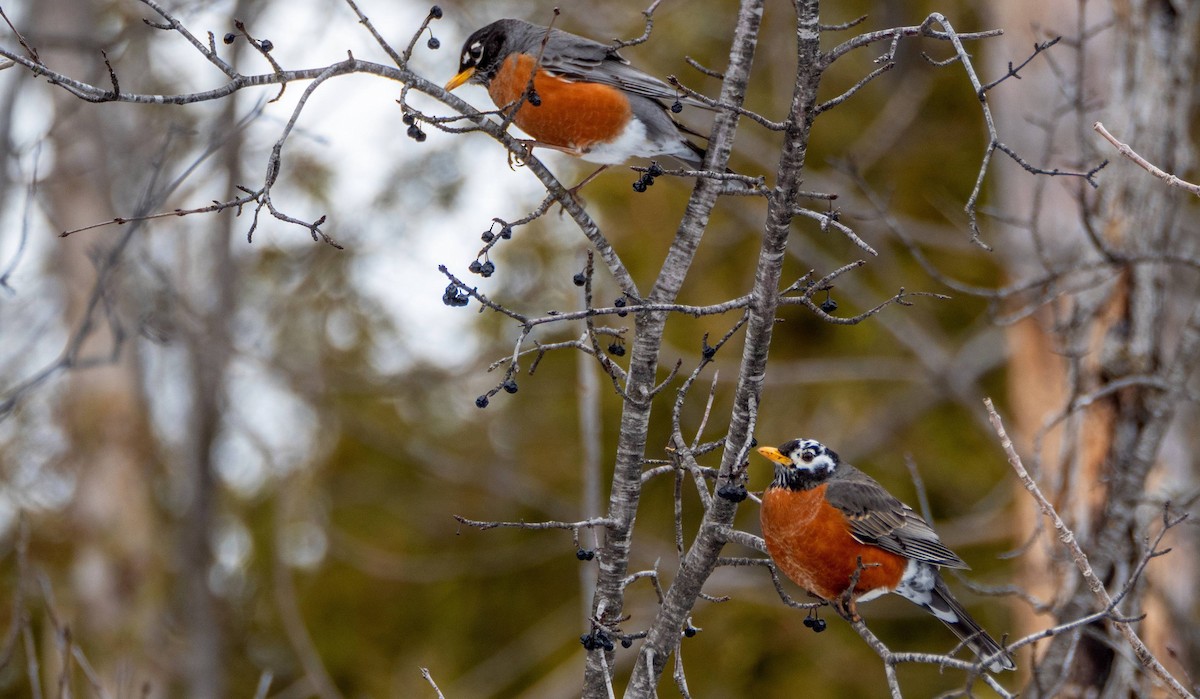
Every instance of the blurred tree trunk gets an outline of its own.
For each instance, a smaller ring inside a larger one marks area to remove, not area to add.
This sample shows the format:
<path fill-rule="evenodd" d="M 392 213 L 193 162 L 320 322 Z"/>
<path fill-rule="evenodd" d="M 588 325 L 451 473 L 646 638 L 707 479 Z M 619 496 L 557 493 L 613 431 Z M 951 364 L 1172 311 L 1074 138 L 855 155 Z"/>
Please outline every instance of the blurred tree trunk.
<path fill-rule="evenodd" d="M 189 652 L 184 659 L 188 696 L 200 699 L 216 699 L 225 695 L 225 644 L 220 603 L 212 590 L 213 546 L 218 534 L 216 523 L 219 489 L 213 448 L 219 435 L 226 405 L 224 388 L 227 368 L 234 349 L 229 326 L 235 313 L 239 276 L 230 248 L 234 216 L 224 215 L 208 219 L 209 226 L 200 230 L 200 235 L 180 245 L 179 279 L 187 279 L 187 268 L 200 269 L 187 292 L 197 321 L 184 333 L 190 391 L 193 398 L 184 454 L 187 501 L 179 519 L 180 611 L 185 623 Z M 229 191 L 240 181 L 242 135 L 237 126 L 237 99 L 224 100 L 214 133 L 227 134 L 222 163 Z M 245 17 L 241 5 L 233 16 Z"/>
<path fill-rule="evenodd" d="M 56 243 L 54 266 L 63 288 L 63 324 L 67 331 L 87 339 L 73 349 L 59 401 L 60 423 L 70 442 L 65 470 L 75 477 L 74 496 L 68 508 L 73 546 L 69 563 L 71 587 L 59 591 L 60 620 L 96 651 L 91 657 L 101 678 L 121 684 L 125 680 L 162 687 L 154 668 L 162 666 L 146 657 L 165 640 L 155 637 L 163 571 L 154 539 L 157 523 L 152 490 L 154 447 L 145 437 L 150 433 L 147 410 L 140 387 L 138 350 L 121 318 L 126 317 L 127 291 L 117 273 L 97 287 L 97 271 L 102 259 L 122 255 L 121 231 L 104 238 L 77 236 Z M 113 217 L 113 184 L 121 181 L 115 173 L 129 166 L 130 144 L 123 139 L 137 130 L 106 117 L 61 90 L 46 90 L 54 105 L 48 140 L 55 160 L 40 190 L 57 228 L 65 230 Z M 45 60 L 87 80 L 108 80 L 98 46 L 99 6 L 74 0 L 44 0 L 30 15 L 30 40 Z M 54 687 L 65 668 L 58 665 L 58 652 L 45 652 L 45 686 Z M 137 55 L 145 46 L 126 45 L 126 55 Z M 133 679 L 117 667 L 135 668 Z"/>
<path fill-rule="evenodd" d="M 1200 45 L 1200 4 L 1150 0 L 1116 0 L 1049 7 L 1031 1 L 995 4 L 996 24 L 1021 32 L 1033 24 L 1066 35 L 1102 26 L 1111 11 L 1112 27 L 1053 56 L 1062 68 L 1042 86 L 996 96 L 1010 117 L 1055 121 L 1056 98 L 1069 115 L 1049 131 L 1043 149 L 1026 143 L 1026 155 L 1088 167 L 1109 158 L 1098 194 L 1082 183 L 1046 187 L 1015 167 L 1005 171 L 1000 183 L 1002 209 L 1018 216 L 1034 211 L 1026 242 L 1000 243 L 1017 279 L 1069 270 L 1061 262 L 1106 262 L 1103 282 L 1073 293 L 1060 275 L 1044 289 L 1053 300 L 1032 317 L 1011 327 L 1010 397 L 1027 446 L 1061 414 L 1065 419 L 1041 441 L 1039 480 L 1057 496 L 1056 507 L 1072 527 L 1098 576 L 1114 592 L 1121 588 L 1144 555 L 1144 538 L 1153 531 L 1162 508 L 1153 506 L 1160 489 L 1151 480 L 1168 440 L 1190 439 L 1185 430 L 1176 429 L 1183 384 L 1195 367 L 1196 281 L 1162 259 L 1191 252 L 1182 242 L 1183 213 L 1191 198 L 1122 158 L 1090 128 L 1097 118 L 1151 162 L 1182 177 L 1195 170 L 1196 145 L 1188 130 L 1197 112 L 1197 52 Z M 1078 636 L 1064 634 L 1045 645 L 1026 696 L 1142 696 L 1153 684 L 1129 657 L 1129 645 L 1109 623 L 1097 623 Z M 1152 575 L 1157 565 L 1177 573 L 1195 568 L 1195 546 L 1177 546 L 1168 559 L 1151 565 L 1151 585 L 1138 585 L 1120 608 L 1130 615 L 1153 611 L 1136 629 L 1174 673 L 1166 643 L 1186 668 L 1195 667 L 1195 649 L 1188 647 L 1178 623 L 1190 617 L 1187 601 L 1164 598 Z M 1096 599 L 1063 556 L 1034 546 L 1028 558 L 1025 587 L 1053 604 L 1052 612 L 1059 621 L 1073 620 L 1097 609 Z M 1197 482 L 1190 462 L 1171 486 L 1185 492 Z M 1039 517 L 1022 492 L 1023 521 L 1033 523 Z M 1017 56 L 996 56 L 993 66 Z M 1096 111 L 1097 94 L 1108 100 Z"/>

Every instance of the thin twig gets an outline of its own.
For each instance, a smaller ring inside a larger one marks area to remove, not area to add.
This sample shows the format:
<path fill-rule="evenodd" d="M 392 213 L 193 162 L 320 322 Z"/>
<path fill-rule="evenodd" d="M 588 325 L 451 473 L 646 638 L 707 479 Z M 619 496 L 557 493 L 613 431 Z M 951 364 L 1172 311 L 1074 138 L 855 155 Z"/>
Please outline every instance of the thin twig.
<path fill-rule="evenodd" d="M 1096 121 L 1092 127 L 1124 156 L 1157 178 L 1161 179 L 1169 185 L 1189 192 L 1200 197 L 1200 185 L 1191 183 L 1161 169 L 1151 163 L 1141 156 L 1128 145 L 1120 141 L 1108 131 L 1100 121 Z"/>

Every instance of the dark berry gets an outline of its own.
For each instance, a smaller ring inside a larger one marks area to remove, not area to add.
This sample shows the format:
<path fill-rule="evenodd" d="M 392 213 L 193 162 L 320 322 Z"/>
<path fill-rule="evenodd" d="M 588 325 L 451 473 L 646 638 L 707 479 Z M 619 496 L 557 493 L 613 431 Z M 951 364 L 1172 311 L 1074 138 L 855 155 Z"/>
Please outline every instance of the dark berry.
<path fill-rule="evenodd" d="M 717 351 L 715 347 L 705 345 L 702 349 L 702 357 L 706 360 L 711 360 L 715 355 Z"/>
<path fill-rule="evenodd" d="M 514 380 L 510 378 L 503 382 L 502 387 L 507 393 L 511 394 L 515 394 L 518 390 L 518 385 Z"/>
<path fill-rule="evenodd" d="M 511 239 L 513 231 L 512 226 L 506 225 L 501 229 L 500 234 L 499 234 L 501 238 L 507 239 Z"/>
<path fill-rule="evenodd" d="M 231 32 L 225 34 L 223 38 L 223 42 L 227 45 L 234 43 L 237 37 L 237 35 Z"/>
<path fill-rule="evenodd" d="M 651 177 L 657 177 L 663 175 L 664 173 L 663 169 L 656 162 L 652 162 L 648 168 L 646 174 Z"/>
<path fill-rule="evenodd" d="M 758 444 L 757 438 L 752 437 L 751 442 L 751 448 L 757 447 L 759 443 Z"/>
<path fill-rule="evenodd" d="M 836 311 L 838 307 L 838 305 L 836 301 L 832 299 L 827 299 L 820 304 L 820 309 L 827 314 Z"/>
<path fill-rule="evenodd" d="M 823 619 L 814 619 L 814 622 L 812 628 L 814 632 L 819 633 L 823 632 L 827 627 L 827 622 Z"/>
<path fill-rule="evenodd" d="M 602 642 L 603 649 L 607 652 L 613 651 L 615 647 L 611 639 L 604 635 L 601 642 Z"/>
<path fill-rule="evenodd" d="M 481 395 L 475 399 L 475 405 L 479 408 L 486 408 L 489 403 L 489 399 L 487 395 Z"/>
<path fill-rule="evenodd" d="M 803 621 L 803 625 L 807 628 L 813 628 L 816 620 L 812 617 L 806 617 Z"/>
<path fill-rule="evenodd" d="M 260 42 L 260 47 L 263 52 L 270 52 L 273 48 L 273 42 L 268 39 L 265 39 Z"/>
<path fill-rule="evenodd" d="M 440 40 L 435 37 L 431 37 L 427 42 L 427 47 L 432 50 L 436 50 L 440 48 Z"/>
<path fill-rule="evenodd" d="M 746 489 L 743 485 L 726 483 L 718 487 L 717 492 L 717 496 L 723 499 L 733 502 L 742 502 L 747 498 L 748 494 Z"/>
<path fill-rule="evenodd" d="M 434 19 L 441 19 L 443 16 L 443 12 L 439 5 L 435 5 L 430 8 L 429 16 Z"/>
<path fill-rule="evenodd" d="M 414 116 L 410 113 L 404 113 L 402 117 L 402 123 L 408 126 L 413 126 L 415 122 Z"/>
<path fill-rule="evenodd" d="M 670 107 L 671 111 L 677 114 L 683 111 L 683 104 L 677 99 Z"/>
<path fill-rule="evenodd" d="M 412 138 L 415 140 L 419 138 L 422 134 L 421 129 L 415 124 L 411 124 L 408 128 L 406 133 L 408 137 Z"/>
<path fill-rule="evenodd" d="M 483 232 L 481 236 L 482 241 L 486 243 L 490 243 L 496 236 L 489 230 Z"/>
<path fill-rule="evenodd" d="M 445 289 L 442 300 L 445 305 L 453 307 L 460 307 L 469 304 L 469 297 L 454 284 L 450 284 Z"/>
<path fill-rule="evenodd" d="M 648 175 L 644 175 L 644 182 L 647 187 L 652 186 L 655 182 L 655 177 Z"/>
<path fill-rule="evenodd" d="M 686 626 L 683 631 L 684 636 L 689 638 L 694 637 L 698 633 L 698 629 L 691 626 Z"/>
<path fill-rule="evenodd" d="M 615 342 L 610 344 L 608 348 L 608 352 L 614 356 L 620 357 L 625 355 L 626 351 L 624 345 Z"/>
<path fill-rule="evenodd" d="M 590 651 L 596 648 L 595 640 L 591 634 L 584 634 L 580 636 L 580 641 L 583 646 L 586 650 Z"/>
<path fill-rule="evenodd" d="M 471 273 L 478 274 L 482 271 L 482 263 L 478 259 L 473 261 L 469 264 L 468 269 Z"/>
<path fill-rule="evenodd" d="M 419 143 L 423 142 L 428 138 L 425 132 L 418 130 L 413 138 Z"/>
<path fill-rule="evenodd" d="M 586 282 L 586 276 L 581 271 L 573 276 L 573 283 L 577 286 L 584 286 Z"/>
<path fill-rule="evenodd" d="M 620 641 L 623 648 L 630 648 L 634 641 L 630 638 L 624 638 Z"/>
<path fill-rule="evenodd" d="M 614 300 L 613 305 L 616 307 L 621 308 L 626 306 L 626 302 L 624 298 L 618 298 Z"/>
<path fill-rule="evenodd" d="M 535 107 L 541 106 L 542 100 L 539 94 L 535 90 L 531 89 L 528 95 L 528 103 Z"/>
<path fill-rule="evenodd" d="M 594 556 L 594 552 L 587 549 L 579 548 L 576 552 L 576 556 L 578 560 L 582 561 L 591 560 Z"/>
<path fill-rule="evenodd" d="M 637 192 L 641 193 L 646 191 L 647 187 L 646 183 L 643 179 L 639 179 L 633 183 L 632 188 Z"/>
<path fill-rule="evenodd" d="M 480 275 L 485 278 L 490 277 L 495 271 L 495 267 L 494 263 L 489 260 L 483 263 L 479 272 Z"/>

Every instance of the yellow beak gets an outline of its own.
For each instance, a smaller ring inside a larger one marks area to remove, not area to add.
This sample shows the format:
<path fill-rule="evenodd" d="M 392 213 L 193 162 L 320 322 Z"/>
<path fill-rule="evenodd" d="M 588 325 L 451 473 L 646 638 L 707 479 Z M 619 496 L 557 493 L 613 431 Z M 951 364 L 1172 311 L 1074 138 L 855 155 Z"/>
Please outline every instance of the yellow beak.
<path fill-rule="evenodd" d="M 467 82 L 475 74 L 475 67 L 470 67 L 455 75 L 452 79 L 446 83 L 444 90 L 451 91 Z"/>
<path fill-rule="evenodd" d="M 794 462 L 786 456 L 781 453 L 776 447 L 759 447 L 757 451 L 759 454 L 773 462 L 790 467 Z"/>

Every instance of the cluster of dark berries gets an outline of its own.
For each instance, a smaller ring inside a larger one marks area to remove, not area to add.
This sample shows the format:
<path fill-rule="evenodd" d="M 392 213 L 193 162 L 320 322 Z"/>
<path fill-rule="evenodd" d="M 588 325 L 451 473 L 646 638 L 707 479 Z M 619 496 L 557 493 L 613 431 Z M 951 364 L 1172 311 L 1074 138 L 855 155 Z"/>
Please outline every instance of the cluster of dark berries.
<path fill-rule="evenodd" d="M 585 649 L 589 651 L 601 648 L 606 651 L 613 651 L 614 645 L 610 637 L 601 630 L 597 629 L 590 633 L 581 635 L 580 640 Z"/>
<path fill-rule="evenodd" d="M 477 274 L 485 278 L 491 277 L 495 270 L 495 264 L 489 260 L 481 261 L 477 259 L 469 263 L 468 270 L 472 273 Z"/>
<path fill-rule="evenodd" d="M 741 484 L 725 483 L 718 487 L 716 493 L 718 497 L 737 503 L 744 501 L 748 496 L 748 492 L 745 486 Z"/>
<path fill-rule="evenodd" d="M 268 39 L 264 39 L 257 43 L 259 47 L 263 52 L 269 52 L 274 49 L 273 42 Z M 223 36 L 223 43 L 227 45 L 233 44 L 239 36 L 231 31 Z"/>
<path fill-rule="evenodd" d="M 424 142 L 427 136 L 423 130 L 416 124 L 415 117 L 409 113 L 405 113 L 402 118 L 402 122 L 409 127 L 406 132 L 407 136 L 418 142 Z"/>
<path fill-rule="evenodd" d="M 664 171 L 656 162 L 652 162 L 648 168 L 632 186 L 634 190 L 640 193 L 645 192 L 648 187 L 653 185 L 655 178 L 662 175 Z"/>
<path fill-rule="evenodd" d="M 503 239 L 511 239 L 513 233 L 513 229 L 511 225 L 504 225 L 499 233 L 499 237 Z M 481 234 L 481 240 L 486 243 L 491 243 L 496 237 L 496 235 L 490 228 Z"/>
<path fill-rule="evenodd" d="M 436 20 L 443 18 L 443 12 L 440 6 L 435 5 L 431 7 L 429 14 L 429 19 Z M 427 43 L 427 47 L 432 50 L 436 50 L 440 48 L 440 40 L 433 36 L 431 30 L 431 36 Z"/>
<path fill-rule="evenodd" d="M 807 616 L 803 622 L 804 626 L 811 629 L 816 633 L 820 633 L 827 629 L 827 625 L 826 621 L 814 616 Z"/>
<path fill-rule="evenodd" d="M 589 549 L 579 548 L 576 552 L 576 556 L 578 560 L 583 561 L 588 561 L 593 560 L 595 556 L 595 552 Z"/>
<path fill-rule="evenodd" d="M 614 307 L 620 308 L 624 308 L 626 306 L 626 302 L 624 298 L 616 298 L 613 303 Z M 617 312 L 618 317 L 626 317 L 628 312 L 623 310 Z"/>
<path fill-rule="evenodd" d="M 442 300 L 445 305 L 453 307 L 460 307 L 468 305 L 469 301 L 469 296 L 466 292 L 456 285 L 452 283 L 446 287 Z"/>
<path fill-rule="evenodd" d="M 626 353 L 626 349 L 622 343 L 615 341 L 608 346 L 608 353 L 617 357 L 623 357 Z"/>

